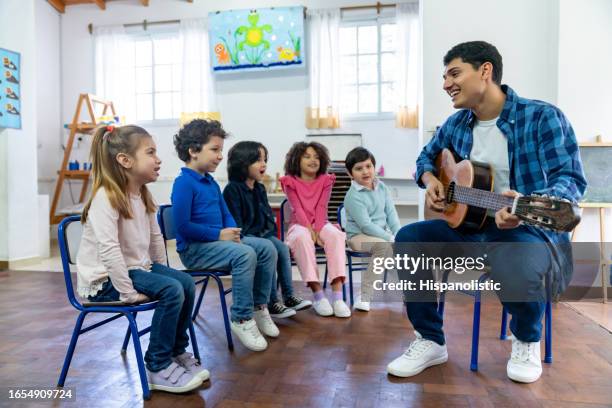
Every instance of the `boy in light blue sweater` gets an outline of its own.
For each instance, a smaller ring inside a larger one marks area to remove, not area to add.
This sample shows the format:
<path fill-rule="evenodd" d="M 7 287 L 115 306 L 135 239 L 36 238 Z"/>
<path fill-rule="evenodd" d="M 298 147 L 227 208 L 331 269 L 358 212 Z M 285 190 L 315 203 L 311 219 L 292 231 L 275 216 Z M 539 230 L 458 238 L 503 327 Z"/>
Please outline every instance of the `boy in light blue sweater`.
<path fill-rule="evenodd" d="M 366 251 L 373 253 L 368 268 L 362 276 L 362 287 L 360 300 L 355 303 L 355 309 L 369 312 L 374 280 L 373 260 L 377 258 L 393 256 L 392 245 L 395 235 L 401 226 L 398 215 L 388 189 L 383 182 L 375 177 L 375 159 L 371 152 L 361 146 L 349 151 L 345 163 L 348 173 L 352 179 L 351 186 L 344 199 L 344 205 L 346 213 L 346 231 L 349 247 L 356 251 Z"/>

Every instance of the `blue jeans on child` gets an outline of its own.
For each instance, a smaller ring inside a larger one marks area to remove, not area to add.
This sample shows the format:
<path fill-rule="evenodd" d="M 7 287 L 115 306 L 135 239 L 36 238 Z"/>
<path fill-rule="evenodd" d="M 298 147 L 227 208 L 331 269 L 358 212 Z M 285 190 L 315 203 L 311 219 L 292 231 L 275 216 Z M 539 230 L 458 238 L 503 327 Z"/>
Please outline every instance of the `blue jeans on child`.
<path fill-rule="evenodd" d="M 244 237 L 241 244 L 231 241 L 197 242 L 192 242 L 188 244 L 187 248 L 179 253 L 182 262 L 187 268 L 197 270 L 217 269 L 230 271 L 232 276 L 232 296 L 231 317 L 232 321 L 248 320 L 252 318 L 254 305 L 267 305 L 272 281 L 277 260 L 276 253 L 272 244 L 267 240 L 262 238 Z"/>
<path fill-rule="evenodd" d="M 530 288 L 538 287 L 543 281 L 545 274 L 551 271 L 551 263 L 549 257 L 541 256 L 544 242 L 543 238 L 535 232 L 533 228 L 522 226 L 513 229 L 499 230 L 494 221 L 488 220 L 484 228 L 477 232 L 466 232 L 460 229 L 452 229 L 444 220 L 432 220 L 413 223 L 403 227 L 395 236 L 396 250 L 401 250 L 401 243 L 437 242 L 444 243 L 477 242 L 523 242 L 534 243 L 532 257 L 523 249 L 522 256 L 506 256 L 508 253 L 489 254 L 489 263 L 491 267 L 491 278 L 502 287 L 522 287 L 526 291 Z M 510 328 L 515 337 L 524 342 L 536 342 L 540 340 L 542 326 L 541 322 L 545 307 L 545 302 L 533 301 L 523 302 L 501 302 L 512 316 Z M 407 301 L 405 304 L 408 317 L 414 328 L 425 338 L 442 345 L 446 342 L 442 328 L 443 320 L 437 310 L 437 303 L 432 301 Z M 435 299 L 433 292 L 429 298 Z"/>
<path fill-rule="evenodd" d="M 156 372 L 164 369 L 172 363 L 171 357 L 184 353 L 189 343 L 188 329 L 195 296 L 195 286 L 192 278 L 186 273 L 172 269 L 164 265 L 154 263 L 150 271 L 138 270 L 129 270 L 129 275 L 137 292 L 147 295 L 152 300 L 158 300 L 151 323 L 150 339 L 149 346 L 144 357 L 147 368 L 151 371 Z M 90 297 L 89 301 L 118 301 L 120 296 L 109 279 L 95 296 Z"/>
<path fill-rule="evenodd" d="M 292 276 L 292 269 L 289 249 L 287 245 L 274 236 L 271 236 L 264 239 L 269 240 L 274 246 L 277 256 L 277 262 L 275 272 L 272 281 L 269 302 L 270 305 L 279 301 L 277 290 L 277 281 L 279 281 L 284 301 L 293 295 Z"/>

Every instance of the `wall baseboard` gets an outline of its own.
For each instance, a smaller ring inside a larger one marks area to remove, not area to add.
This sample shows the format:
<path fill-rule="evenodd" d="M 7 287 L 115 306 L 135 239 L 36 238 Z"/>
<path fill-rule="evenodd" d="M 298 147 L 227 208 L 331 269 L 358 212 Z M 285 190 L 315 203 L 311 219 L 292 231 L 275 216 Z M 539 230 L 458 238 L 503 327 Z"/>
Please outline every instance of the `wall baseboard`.
<path fill-rule="evenodd" d="M 26 258 L 13 261 L 9 261 L 7 262 L 8 266 L 6 269 L 11 269 L 22 268 L 41 263 L 42 259 L 44 259 L 39 256 L 35 256 L 37 257 Z"/>

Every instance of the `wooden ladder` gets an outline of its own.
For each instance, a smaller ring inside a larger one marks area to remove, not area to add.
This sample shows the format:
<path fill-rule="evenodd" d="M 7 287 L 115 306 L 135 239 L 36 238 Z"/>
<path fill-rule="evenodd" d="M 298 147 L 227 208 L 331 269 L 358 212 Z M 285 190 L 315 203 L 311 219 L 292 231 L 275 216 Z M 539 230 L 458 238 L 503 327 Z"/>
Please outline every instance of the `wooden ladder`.
<path fill-rule="evenodd" d="M 56 224 L 69 214 L 58 214 L 56 213 L 65 180 L 82 180 L 82 185 L 78 203 L 83 203 L 88 189 L 90 174 L 90 170 L 69 170 L 68 166 L 76 134 L 84 134 L 91 135 L 93 131 L 98 125 L 95 113 L 94 105 L 103 106 L 101 116 L 108 115 L 110 112 L 114 118 L 116 114 L 113 103 L 102 99 L 90 94 L 80 94 L 78 100 L 76 111 L 71 124 L 67 127 L 70 129 L 69 137 L 64 151 L 64 155 L 61 166 L 59 171 L 50 211 L 50 224 Z M 91 121 L 80 121 L 83 104 L 86 106 Z"/>

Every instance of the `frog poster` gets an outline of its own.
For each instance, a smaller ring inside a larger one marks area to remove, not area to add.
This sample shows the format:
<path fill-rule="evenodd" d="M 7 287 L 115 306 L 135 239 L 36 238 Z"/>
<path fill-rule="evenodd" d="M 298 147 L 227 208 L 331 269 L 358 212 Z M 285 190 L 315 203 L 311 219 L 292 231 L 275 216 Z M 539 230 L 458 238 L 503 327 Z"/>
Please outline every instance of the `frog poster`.
<path fill-rule="evenodd" d="M 21 80 L 20 73 L 20 54 L 6 49 L 0 48 L 0 68 L 2 71 L 0 78 L 0 128 L 10 128 L 21 129 L 21 99 L 20 84 Z"/>
<path fill-rule="evenodd" d="M 246 70 L 256 70 L 302 66 L 304 62 L 303 44 L 304 30 L 304 7 L 281 7 L 258 9 L 221 11 L 209 13 L 209 32 L 211 56 L 213 71 L 217 72 Z"/>

